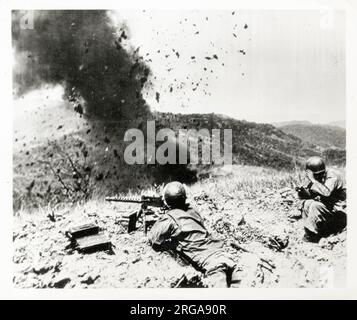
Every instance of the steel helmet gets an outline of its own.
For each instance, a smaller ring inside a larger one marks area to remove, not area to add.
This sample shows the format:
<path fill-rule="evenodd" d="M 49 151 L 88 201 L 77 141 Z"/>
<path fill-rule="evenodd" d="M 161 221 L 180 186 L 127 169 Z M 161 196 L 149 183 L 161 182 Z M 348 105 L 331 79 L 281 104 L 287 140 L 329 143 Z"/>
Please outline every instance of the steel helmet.
<path fill-rule="evenodd" d="M 163 192 L 164 198 L 164 200 L 167 205 L 172 208 L 176 208 L 184 206 L 186 202 L 186 191 L 184 186 L 180 182 L 174 181 L 176 182 L 171 182 L 166 185 Z"/>
<path fill-rule="evenodd" d="M 310 170 L 312 171 L 314 175 L 324 173 L 326 170 L 326 166 L 323 159 L 317 156 L 313 156 L 315 157 L 310 157 L 306 162 L 306 170 Z"/>

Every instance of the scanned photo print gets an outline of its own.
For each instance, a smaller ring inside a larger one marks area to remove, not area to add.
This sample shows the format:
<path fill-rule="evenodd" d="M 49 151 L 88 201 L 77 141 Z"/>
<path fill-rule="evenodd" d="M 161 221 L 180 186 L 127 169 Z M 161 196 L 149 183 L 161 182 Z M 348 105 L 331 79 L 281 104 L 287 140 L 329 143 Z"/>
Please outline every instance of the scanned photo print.
<path fill-rule="evenodd" d="M 13 284 L 15 288 L 115 289 L 120 288 L 276 288 L 337 288 L 346 286 L 347 236 L 345 91 L 345 11 L 339 10 L 111 10 L 11 10 L 13 129 Z"/>

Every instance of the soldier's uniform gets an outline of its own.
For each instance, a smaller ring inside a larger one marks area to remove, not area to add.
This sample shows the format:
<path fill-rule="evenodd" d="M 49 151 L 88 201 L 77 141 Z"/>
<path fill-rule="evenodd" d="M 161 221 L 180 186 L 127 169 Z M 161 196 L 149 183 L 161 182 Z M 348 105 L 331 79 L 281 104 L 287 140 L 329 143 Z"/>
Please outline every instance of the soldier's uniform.
<path fill-rule="evenodd" d="M 304 220 L 304 227 L 314 234 L 318 234 L 320 235 L 327 234 L 336 228 L 339 223 L 345 224 L 346 204 L 346 189 L 344 180 L 335 172 L 330 169 L 326 171 L 326 175 L 321 183 L 310 183 L 307 189 L 310 195 L 310 199 L 304 200 L 302 204 L 302 216 Z"/>
<path fill-rule="evenodd" d="M 174 209 L 170 210 L 157 221 L 153 226 L 148 235 L 150 241 L 152 245 L 162 245 L 169 241 L 174 241 L 178 250 L 198 268 L 204 272 L 208 279 L 208 286 L 217 287 L 233 287 L 238 286 L 239 282 L 238 275 L 238 271 L 235 263 L 230 255 L 225 251 L 221 240 L 213 239 L 207 230 L 204 226 L 202 218 L 198 212 L 188 206 L 186 209 Z"/>

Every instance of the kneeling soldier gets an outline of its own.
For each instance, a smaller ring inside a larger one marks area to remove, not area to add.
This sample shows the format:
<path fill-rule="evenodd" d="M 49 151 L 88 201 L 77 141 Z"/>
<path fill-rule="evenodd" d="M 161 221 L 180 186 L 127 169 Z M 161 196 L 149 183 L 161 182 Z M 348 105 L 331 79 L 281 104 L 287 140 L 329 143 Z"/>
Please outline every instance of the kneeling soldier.
<path fill-rule="evenodd" d="M 303 200 L 300 213 L 304 221 L 304 227 L 305 231 L 304 240 L 306 241 L 317 242 L 322 237 L 337 231 L 345 226 L 346 222 L 346 190 L 345 183 L 341 177 L 335 172 L 330 169 L 326 169 L 324 161 L 319 157 L 310 157 L 306 163 L 306 175 L 309 183 L 304 187 L 297 188 L 299 198 Z"/>

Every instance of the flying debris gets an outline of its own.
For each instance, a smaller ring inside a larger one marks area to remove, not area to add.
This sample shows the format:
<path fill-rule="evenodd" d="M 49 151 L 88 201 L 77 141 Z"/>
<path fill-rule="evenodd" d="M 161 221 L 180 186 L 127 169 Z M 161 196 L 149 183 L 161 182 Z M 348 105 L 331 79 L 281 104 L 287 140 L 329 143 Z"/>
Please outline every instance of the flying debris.
<path fill-rule="evenodd" d="M 81 104 L 79 103 L 77 104 L 75 104 L 74 109 L 74 111 L 80 114 L 81 115 L 83 115 L 83 108 Z"/>
<path fill-rule="evenodd" d="M 117 50 L 121 50 L 121 46 L 119 42 L 116 40 L 115 39 L 114 43 Z"/>
<path fill-rule="evenodd" d="M 156 100 L 159 104 L 160 98 L 160 93 L 158 92 L 156 92 Z"/>
<path fill-rule="evenodd" d="M 248 27 L 248 25 L 246 23 L 244 26 L 244 29 L 247 29 Z"/>
<path fill-rule="evenodd" d="M 119 40 L 120 43 L 122 40 L 122 39 L 126 40 L 128 38 L 125 32 L 125 30 L 123 30 L 118 40 Z"/>

